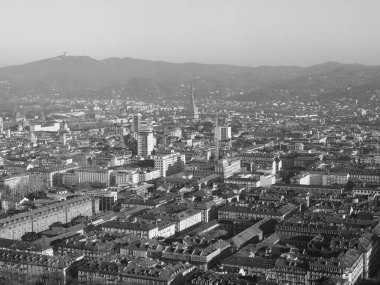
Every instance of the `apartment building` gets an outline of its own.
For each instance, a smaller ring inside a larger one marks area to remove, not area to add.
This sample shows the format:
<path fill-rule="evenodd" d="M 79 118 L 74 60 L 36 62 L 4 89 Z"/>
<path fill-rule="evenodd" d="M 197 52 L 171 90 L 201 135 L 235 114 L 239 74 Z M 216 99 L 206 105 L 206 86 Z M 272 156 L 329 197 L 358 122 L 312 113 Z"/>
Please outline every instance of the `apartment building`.
<path fill-rule="evenodd" d="M 184 284 L 185 280 L 183 277 L 195 270 L 195 266 L 187 263 L 179 263 L 172 265 L 168 265 L 162 266 L 152 262 L 148 259 L 144 259 L 144 264 L 139 264 L 135 260 L 126 265 L 114 262 L 87 262 L 78 269 L 78 278 L 81 283 L 90 284 L 106 284 L 110 285 L 125 284 L 132 284 L 149 285 L 153 284 L 158 285 L 177 285 Z M 151 264 L 147 267 L 146 263 Z"/>
<path fill-rule="evenodd" d="M 160 169 L 160 173 L 162 177 L 164 177 L 179 173 L 184 171 L 185 169 L 185 156 L 184 154 L 176 153 L 170 153 L 172 154 L 160 155 L 156 156 L 154 160 L 154 164 L 155 168 Z"/>
<path fill-rule="evenodd" d="M 216 126 L 214 132 L 215 130 L 215 136 L 219 141 L 223 141 L 230 140 L 232 136 L 231 133 L 231 126 Z"/>
<path fill-rule="evenodd" d="M 101 184 L 105 186 L 106 187 L 111 186 L 111 176 L 112 170 L 95 167 L 82 167 L 84 168 L 79 168 L 74 171 L 79 177 L 79 181 L 80 183 L 84 182 Z"/>
<path fill-rule="evenodd" d="M 92 216 L 98 210 L 93 211 L 93 205 L 98 204 L 98 200 L 87 197 L 77 197 L 45 206 L 44 206 L 32 211 L 26 212 L 0 219 L 0 238 L 12 239 L 19 240 L 26 232 L 40 232 L 48 229 L 50 225 L 56 222 L 60 222 L 65 223 L 69 222 L 74 218 L 78 216 Z"/>
<path fill-rule="evenodd" d="M 119 233 L 132 234 L 139 237 L 149 239 L 156 237 L 169 237 L 175 235 L 175 224 L 170 222 L 163 222 L 155 224 L 143 223 L 120 222 L 118 221 L 111 221 L 105 223 L 101 225 L 102 231 L 107 232 L 114 232 Z"/>
<path fill-rule="evenodd" d="M 19 283 L 28 284 L 31 278 L 38 281 L 37 283 L 53 284 L 66 284 L 67 280 L 67 271 L 74 263 L 83 259 L 83 254 L 79 253 L 74 253 L 64 256 L 56 257 L 58 256 L 50 256 L 33 253 L 18 251 L 0 250 L 0 271 L 1 275 L 6 275 L 23 280 Z"/>
<path fill-rule="evenodd" d="M 137 151 L 139 156 L 147 156 L 151 155 L 155 145 L 153 133 L 150 131 L 139 131 L 137 135 Z"/>
<path fill-rule="evenodd" d="M 25 187 L 29 188 L 29 174 L 25 173 L 21 173 L 19 174 L 18 174 L 7 176 L 0 177 L 0 186 L 3 187 L 8 187 L 12 190 L 16 190 Z"/>
<path fill-rule="evenodd" d="M 350 176 L 348 172 L 327 172 L 315 171 L 312 171 L 308 172 L 303 172 L 295 176 L 290 178 L 290 184 L 309 185 L 325 186 L 332 185 L 346 185 L 348 182 Z"/>
<path fill-rule="evenodd" d="M 43 184 L 48 187 L 58 186 L 62 185 L 62 175 L 67 172 L 75 169 L 79 168 L 79 166 L 75 164 L 71 164 L 73 165 L 62 166 L 42 167 L 33 168 L 28 171 L 29 173 L 29 179 L 31 187 L 36 186 Z"/>
<path fill-rule="evenodd" d="M 221 219 L 235 220 L 236 219 L 245 219 L 247 220 L 261 218 L 270 218 L 278 220 L 284 220 L 286 216 L 297 210 L 297 206 L 293 204 L 264 203 L 258 204 L 250 207 L 248 206 L 224 206 L 218 210 L 218 218 Z"/>
<path fill-rule="evenodd" d="M 203 177 L 208 176 L 214 174 L 218 174 L 225 179 L 230 177 L 236 173 L 240 172 L 241 168 L 240 162 L 240 158 L 226 158 L 215 161 L 207 160 L 197 160 L 191 161 L 185 165 L 185 170 L 187 174 L 190 174 L 196 177 Z"/>

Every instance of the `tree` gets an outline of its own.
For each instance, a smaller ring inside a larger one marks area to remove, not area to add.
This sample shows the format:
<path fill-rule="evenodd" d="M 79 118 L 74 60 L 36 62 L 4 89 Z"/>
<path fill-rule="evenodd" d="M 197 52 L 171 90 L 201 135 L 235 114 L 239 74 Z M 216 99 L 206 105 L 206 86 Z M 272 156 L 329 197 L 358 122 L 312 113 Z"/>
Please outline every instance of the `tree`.
<path fill-rule="evenodd" d="M 132 155 L 137 155 L 137 140 L 133 138 L 133 136 L 129 134 L 123 137 L 124 141 L 124 143 L 128 149 L 132 151 Z"/>
<path fill-rule="evenodd" d="M 28 232 L 24 234 L 21 238 L 22 241 L 34 241 L 40 238 L 41 236 L 41 235 L 35 232 Z"/>
<path fill-rule="evenodd" d="M 40 199 L 46 199 L 48 198 L 46 192 L 43 191 L 40 191 L 36 192 L 28 193 L 25 197 L 31 201 Z"/>

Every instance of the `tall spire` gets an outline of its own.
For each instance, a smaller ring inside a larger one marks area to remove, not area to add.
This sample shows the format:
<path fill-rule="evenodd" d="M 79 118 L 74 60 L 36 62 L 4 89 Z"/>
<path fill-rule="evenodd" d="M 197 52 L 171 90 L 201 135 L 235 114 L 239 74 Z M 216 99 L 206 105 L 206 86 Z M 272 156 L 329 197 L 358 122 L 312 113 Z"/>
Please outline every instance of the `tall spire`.
<path fill-rule="evenodd" d="M 191 97 L 188 110 L 189 116 L 190 118 L 194 120 L 198 120 L 199 118 L 199 113 L 198 108 L 195 103 L 194 95 L 194 91 L 193 82 L 191 85 Z"/>
<path fill-rule="evenodd" d="M 216 116 L 215 121 L 215 134 L 214 138 L 215 144 L 215 160 L 218 161 L 219 159 L 219 140 L 218 136 L 219 128 L 218 120 L 218 116 Z"/>

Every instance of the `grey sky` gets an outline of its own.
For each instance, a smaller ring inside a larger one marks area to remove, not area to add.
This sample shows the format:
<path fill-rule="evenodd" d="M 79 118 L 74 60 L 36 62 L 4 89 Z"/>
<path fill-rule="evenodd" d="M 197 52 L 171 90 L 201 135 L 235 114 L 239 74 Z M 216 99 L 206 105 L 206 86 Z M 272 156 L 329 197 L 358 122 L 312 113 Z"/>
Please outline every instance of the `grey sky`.
<path fill-rule="evenodd" d="M 225 63 L 239 65 L 307 65 L 325 62 L 330 60 L 351 63 L 380 64 L 380 0 L 375 0 L 0 0 L 0 66 L 25 63 L 31 61 L 59 55 L 66 51 L 71 55 L 86 55 L 99 59 L 111 57 L 129 57 L 177 62 Z"/>

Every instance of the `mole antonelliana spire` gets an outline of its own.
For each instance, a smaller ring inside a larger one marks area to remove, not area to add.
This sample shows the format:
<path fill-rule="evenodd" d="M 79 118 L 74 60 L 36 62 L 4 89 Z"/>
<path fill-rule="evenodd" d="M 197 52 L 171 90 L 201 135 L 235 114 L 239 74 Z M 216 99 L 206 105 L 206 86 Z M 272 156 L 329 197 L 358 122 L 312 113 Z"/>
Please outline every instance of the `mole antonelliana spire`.
<path fill-rule="evenodd" d="M 189 117 L 190 118 L 194 120 L 198 120 L 199 118 L 199 114 L 198 107 L 196 105 L 194 97 L 194 88 L 192 84 L 191 86 L 191 98 L 188 111 Z"/>

